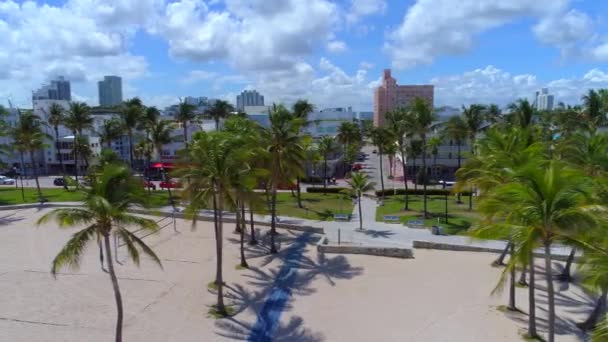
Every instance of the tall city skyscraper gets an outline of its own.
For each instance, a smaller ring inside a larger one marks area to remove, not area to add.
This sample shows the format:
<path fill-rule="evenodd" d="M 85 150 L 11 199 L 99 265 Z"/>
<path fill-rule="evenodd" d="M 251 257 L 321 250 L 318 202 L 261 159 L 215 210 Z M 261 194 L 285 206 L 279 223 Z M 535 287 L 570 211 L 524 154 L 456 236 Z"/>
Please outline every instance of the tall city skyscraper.
<path fill-rule="evenodd" d="M 535 106 L 537 110 L 545 110 L 549 111 L 553 109 L 554 105 L 554 96 L 548 92 L 548 88 L 542 88 L 540 92 L 536 92 Z"/>
<path fill-rule="evenodd" d="M 71 101 L 71 88 L 70 81 L 66 80 L 63 76 L 59 76 L 56 80 L 51 80 L 50 84 L 44 85 L 33 93 L 32 100 L 60 100 Z"/>
<path fill-rule="evenodd" d="M 237 96 L 236 103 L 237 101 L 237 110 L 243 111 L 245 106 L 264 106 L 264 96 L 260 95 L 256 90 L 244 90 L 241 94 Z"/>
<path fill-rule="evenodd" d="M 373 116 L 374 126 L 378 127 L 384 125 L 385 117 L 386 113 L 396 108 L 409 106 L 415 98 L 421 98 L 427 101 L 430 106 L 433 107 L 434 95 L 434 85 L 398 85 L 396 80 L 392 77 L 390 69 L 385 69 L 381 85 L 374 90 L 374 114 Z"/>
<path fill-rule="evenodd" d="M 119 105 L 123 101 L 122 92 L 122 81 L 120 77 L 116 76 L 104 76 L 104 80 L 98 82 L 99 100 L 99 105 L 102 107 L 111 107 Z"/>

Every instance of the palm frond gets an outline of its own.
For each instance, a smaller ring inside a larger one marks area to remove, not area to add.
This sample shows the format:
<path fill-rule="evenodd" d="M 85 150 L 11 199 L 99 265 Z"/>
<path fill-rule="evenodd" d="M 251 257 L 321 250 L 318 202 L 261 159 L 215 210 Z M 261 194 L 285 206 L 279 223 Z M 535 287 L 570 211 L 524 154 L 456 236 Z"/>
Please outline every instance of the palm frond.
<path fill-rule="evenodd" d="M 67 265 L 71 269 L 77 270 L 79 266 L 81 258 L 88 241 L 96 237 L 98 226 L 94 224 L 72 235 L 72 237 L 61 250 L 54 259 L 52 263 L 51 273 L 55 276 L 58 270 Z"/>

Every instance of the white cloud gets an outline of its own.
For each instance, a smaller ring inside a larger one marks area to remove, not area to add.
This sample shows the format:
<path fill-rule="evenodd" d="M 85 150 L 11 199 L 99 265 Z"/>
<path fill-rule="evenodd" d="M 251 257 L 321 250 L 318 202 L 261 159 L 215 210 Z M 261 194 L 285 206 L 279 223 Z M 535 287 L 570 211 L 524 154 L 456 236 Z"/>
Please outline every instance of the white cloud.
<path fill-rule="evenodd" d="M 191 70 L 186 77 L 184 77 L 181 81 L 182 83 L 187 84 L 192 84 L 197 83 L 203 81 L 209 80 L 219 75 L 215 72 L 212 72 L 204 70 Z"/>
<path fill-rule="evenodd" d="M 535 75 L 528 74 L 514 75 L 490 65 L 486 67 L 456 75 L 434 78 L 429 82 L 435 85 L 435 91 L 436 105 L 447 105 L 458 106 L 462 104 L 481 103 L 495 103 L 503 106 L 519 98 L 527 98 L 531 100 L 535 91 L 545 87 L 549 88 L 550 93 L 554 94 L 556 102 L 563 102 L 571 104 L 580 103 L 580 98 L 589 88 L 608 88 L 608 72 L 598 69 L 593 69 L 581 76 L 547 81 L 539 81 Z"/>
<path fill-rule="evenodd" d="M 243 0 L 227 0 L 225 9 L 220 11 L 212 10 L 201 0 L 181 0 L 168 5 L 165 12 L 165 17 L 159 29 L 160 34 L 169 41 L 170 53 L 176 57 L 201 61 L 222 60 L 242 70 L 266 70 L 289 69 L 299 62 L 301 58 L 307 56 L 329 38 L 339 17 L 336 5 L 326 0 L 287 0 L 278 2 L 262 0 L 247 1 Z"/>
<path fill-rule="evenodd" d="M 359 63 L 359 68 L 361 69 L 368 70 L 373 68 L 374 66 L 374 64 L 366 61 L 363 61 Z"/>
<path fill-rule="evenodd" d="M 350 23 L 354 23 L 358 21 L 362 17 L 385 12 L 387 5 L 385 0 L 351 0 L 350 8 L 346 16 L 346 20 Z"/>
<path fill-rule="evenodd" d="M 608 43 L 603 43 L 591 49 L 590 53 L 590 57 L 595 60 L 600 61 L 608 61 Z"/>
<path fill-rule="evenodd" d="M 441 55 L 455 55 L 464 53 L 472 47 L 475 36 L 485 31 L 505 24 L 517 18 L 529 16 L 540 17 L 551 16 L 564 11 L 569 0 L 520 0 L 498 1 L 458 0 L 417 0 L 415 4 L 408 9 L 401 24 L 390 33 L 383 49 L 391 56 L 393 66 L 397 68 L 409 68 L 417 65 L 430 64 L 437 57 Z"/>
<path fill-rule="evenodd" d="M 345 42 L 343 41 L 335 40 L 327 43 L 327 50 L 332 53 L 341 53 L 347 50 L 347 46 Z"/>
<path fill-rule="evenodd" d="M 574 53 L 573 49 L 575 48 L 577 44 L 587 40 L 593 35 L 593 24 L 591 18 L 584 13 L 575 10 L 571 10 L 566 13 L 558 13 L 544 18 L 533 27 L 533 31 L 540 41 L 544 43 L 559 47 L 562 51 L 562 55 L 568 55 Z"/>

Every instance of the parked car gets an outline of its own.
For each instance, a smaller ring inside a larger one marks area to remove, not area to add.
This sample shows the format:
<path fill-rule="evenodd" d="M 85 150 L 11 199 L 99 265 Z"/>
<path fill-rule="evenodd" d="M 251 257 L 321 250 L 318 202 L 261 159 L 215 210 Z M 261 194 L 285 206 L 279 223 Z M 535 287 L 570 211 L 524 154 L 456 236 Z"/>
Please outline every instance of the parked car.
<path fill-rule="evenodd" d="M 354 171 L 358 171 L 362 169 L 363 169 L 363 165 L 358 163 L 354 164 L 353 163 L 352 170 Z"/>
<path fill-rule="evenodd" d="M 167 181 L 161 181 L 160 184 L 160 188 L 162 189 L 166 189 L 181 188 L 182 186 L 182 184 L 177 180 L 172 180 L 174 179 Z"/>
<path fill-rule="evenodd" d="M 65 184 L 65 179 L 63 178 L 56 178 L 53 180 L 53 184 L 56 186 L 64 186 Z"/>
<path fill-rule="evenodd" d="M 445 185 L 445 187 L 452 187 L 454 186 L 456 182 L 454 181 L 446 181 L 440 180 L 438 183 L 442 185 Z"/>
<path fill-rule="evenodd" d="M 14 185 L 15 183 L 15 179 L 10 178 L 5 176 L 0 176 L 0 184 L 5 185 Z"/>
<path fill-rule="evenodd" d="M 145 180 L 144 179 L 143 184 L 144 188 L 148 189 L 149 188 L 153 190 L 156 190 L 156 186 L 153 182 Z"/>

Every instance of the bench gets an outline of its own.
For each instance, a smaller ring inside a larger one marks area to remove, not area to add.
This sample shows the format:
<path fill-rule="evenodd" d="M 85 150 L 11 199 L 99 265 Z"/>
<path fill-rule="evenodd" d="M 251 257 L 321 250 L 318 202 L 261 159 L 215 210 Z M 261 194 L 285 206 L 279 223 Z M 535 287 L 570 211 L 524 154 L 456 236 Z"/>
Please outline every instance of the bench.
<path fill-rule="evenodd" d="M 383 221 L 387 223 L 399 223 L 400 219 L 400 216 L 394 215 L 387 215 L 383 216 Z"/>
<path fill-rule="evenodd" d="M 334 214 L 334 220 L 339 221 L 350 221 L 350 214 Z"/>
<path fill-rule="evenodd" d="M 405 224 L 410 228 L 423 228 L 424 226 L 424 221 L 422 220 L 410 220 Z"/>

